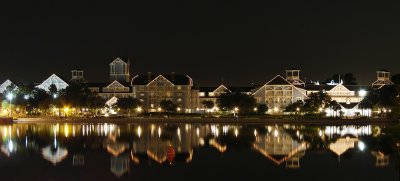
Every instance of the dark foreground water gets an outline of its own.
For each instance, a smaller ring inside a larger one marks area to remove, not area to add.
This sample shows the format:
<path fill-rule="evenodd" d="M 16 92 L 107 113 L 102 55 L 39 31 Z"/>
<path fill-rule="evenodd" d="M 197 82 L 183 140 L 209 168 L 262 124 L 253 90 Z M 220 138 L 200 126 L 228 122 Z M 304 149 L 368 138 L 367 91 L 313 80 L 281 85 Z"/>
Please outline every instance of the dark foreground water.
<path fill-rule="evenodd" d="M 241 124 L 235 125 L 211 124 L 48 124 L 15 124 L 11 126 L 0 126 L 1 149 L 0 156 L 0 181 L 17 180 L 166 180 L 276 180 L 324 180 L 341 181 L 345 180 L 376 181 L 399 181 L 399 156 L 393 148 L 394 143 L 391 137 L 387 136 L 384 126 L 327 126 L 313 127 L 297 125 L 249 125 Z"/>

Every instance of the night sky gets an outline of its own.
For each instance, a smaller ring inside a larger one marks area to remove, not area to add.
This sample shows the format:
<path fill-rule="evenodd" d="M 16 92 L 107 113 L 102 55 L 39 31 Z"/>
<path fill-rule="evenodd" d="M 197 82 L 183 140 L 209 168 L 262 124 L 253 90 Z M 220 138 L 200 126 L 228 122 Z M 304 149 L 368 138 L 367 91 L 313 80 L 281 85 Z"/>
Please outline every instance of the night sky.
<path fill-rule="evenodd" d="M 222 76 L 226 84 L 235 85 L 264 84 L 276 74 L 283 74 L 286 68 L 298 67 L 302 70 L 302 79 L 323 80 L 336 73 L 353 72 L 362 84 L 371 84 L 375 78 L 375 70 L 386 68 L 393 73 L 400 73 L 400 5 L 381 1 L 329 1 L 325 0 L 311 1 L 265 1 L 261 2 L 239 1 L 160 1 L 145 0 L 128 3 L 120 3 L 113 1 L 102 2 L 85 0 L 75 4 L 65 1 L 30 2 L 26 3 L 19 1 L 8 4 L 0 3 L 0 83 L 8 78 L 20 82 L 41 82 L 53 73 L 61 75 L 69 79 L 71 69 L 80 68 L 85 70 L 85 77 L 92 82 L 108 81 L 108 64 L 116 57 L 128 57 L 132 62 L 131 71 L 133 75 L 149 72 L 157 73 L 176 72 L 190 75 L 196 83 L 203 86 L 220 84 Z"/>

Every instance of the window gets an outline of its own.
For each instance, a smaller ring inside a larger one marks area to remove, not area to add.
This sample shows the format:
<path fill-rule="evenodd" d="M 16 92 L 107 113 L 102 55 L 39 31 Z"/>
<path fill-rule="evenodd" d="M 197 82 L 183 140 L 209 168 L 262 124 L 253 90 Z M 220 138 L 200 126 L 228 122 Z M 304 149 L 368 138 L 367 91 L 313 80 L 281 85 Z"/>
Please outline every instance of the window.
<path fill-rule="evenodd" d="M 177 90 L 181 90 L 183 88 L 181 86 L 177 86 Z"/>
<path fill-rule="evenodd" d="M 144 93 L 140 93 L 140 96 L 143 97 L 144 95 Z"/>
<path fill-rule="evenodd" d="M 200 92 L 199 95 L 199 96 L 204 97 L 205 95 L 205 93 L 204 92 Z"/>

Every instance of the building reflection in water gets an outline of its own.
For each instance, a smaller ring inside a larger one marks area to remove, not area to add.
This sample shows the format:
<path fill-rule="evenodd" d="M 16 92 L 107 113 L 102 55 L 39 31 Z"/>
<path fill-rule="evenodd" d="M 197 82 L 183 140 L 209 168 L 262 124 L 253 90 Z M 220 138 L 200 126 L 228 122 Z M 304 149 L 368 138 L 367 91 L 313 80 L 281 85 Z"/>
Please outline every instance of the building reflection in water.
<path fill-rule="evenodd" d="M 118 177 L 129 173 L 130 163 L 141 164 L 146 160 L 160 164 L 167 163 L 168 150 L 172 148 L 174 152 L 174 162 L 189 163 L 193 160 L 195 149 L 205 147 L 210 147 L 222 153 L 235 148 L 229 140 L 247 142 L 243 145 L 252 145 L 250 149 L 257 151 L 277 165 L 284 165 L 289 168 L 299 168 L 301 160 L 305 155 L 306 150 L 310 148 L 310 144 L 304 139 L 306 135 L 313 138 L 318 137 L 324 140 L 322 148 L 335 153 L 339 157 L 350 149 L 368 150 L 368 145 L 361 141 L 364 136 L 378 137 L 381 133 L 379 126 L 338 126 L 312 127 L 305 131 L 303 126 L 286 125 L 282 126 L 266 126 L 258 125 L 249 129 L 247 125 L 199 124 L 130 124 L 120 125 L 103 123 L 105 124 L 17 124 L 10 126 L 0 126 L 1 146 L 2 153 L 8 157 L 12 156 L 27 149 L 39 152 L 43 158 L 56 165 L 62 162 L 69 156 L 69 149 L 71 152 L 72 166 L 84 166 L 86 154 L 83 150 L 88 149 L 107 152 L 111 160 L 111 172 Z M 375 166 L 380 167 L 389 165 L 389 155 L 379 150 L 369 150 L 376 160 Z M 241 139 L 250 135 L 253 139 Z M 81 146 L 76 146 L 77 142 Z"/>
<path fill-rule="evenodd" d="M 256 136 L 256 140 L 253 146 L 254 149 L 276 164 L 280 165 L 285 162 L 288 168 L 300 168 L 300 159 L 305 155 L 305 151 L 309 145 L 306 142 L 298 140 L 293 139 L 291 135 L 290 135 L 281 128 L 276 127 L 272 129 L 270 128 L 266 134 Z M 257 133 L 255 130 L 255 136 Z"/>

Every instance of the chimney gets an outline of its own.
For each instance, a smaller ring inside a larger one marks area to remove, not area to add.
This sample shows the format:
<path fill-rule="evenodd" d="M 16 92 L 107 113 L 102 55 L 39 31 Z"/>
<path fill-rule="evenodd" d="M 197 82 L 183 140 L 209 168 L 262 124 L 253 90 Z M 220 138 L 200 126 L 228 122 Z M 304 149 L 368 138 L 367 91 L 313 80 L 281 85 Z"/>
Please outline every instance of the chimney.
<path fill-rule="evenodd" d="M 148 72 L 148 80 L 150 83 L 151 79 L 152 81 L 151 72 Z"/>
<path fill-rule="evenodd" d="M 175 72 L 171 72 L 171 81 L 175 81 Z"/>

